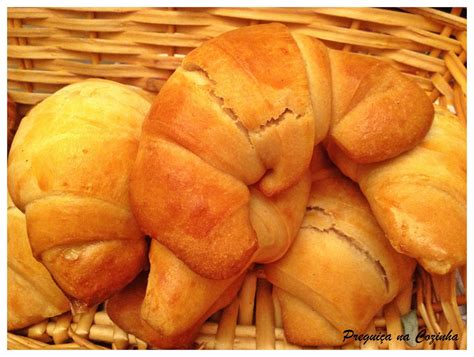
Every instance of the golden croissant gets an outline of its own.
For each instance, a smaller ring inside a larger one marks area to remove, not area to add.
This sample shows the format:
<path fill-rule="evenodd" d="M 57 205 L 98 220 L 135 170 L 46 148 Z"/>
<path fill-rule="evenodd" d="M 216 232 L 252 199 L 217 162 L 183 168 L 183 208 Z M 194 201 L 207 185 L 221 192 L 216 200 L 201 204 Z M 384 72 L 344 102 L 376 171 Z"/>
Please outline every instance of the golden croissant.
<path fill-rule="evenodd" d="M 315 162 L 315 167 L 319 166 L 319 170 L 313 172 L 313 183 L 305 217 L 294 243 L 286 255 L 281 259 L 264 267 L 267 279 L 272 282 L 281 306 L 282 318 L 285 335 L 290 342 L 300 345 L 315 346 L 321 345 L 332 346 L 344 344 L 344 330 L 349 329 L 362 334 L 379 310 L 393 299 L 409 284 L 416 264 L 415 260 L 398 253 L 393 248 L 375 219 L 366 200 L 355 183 L 344 177 L 333 167 Z M 316 151 L 313 161 L 322 158 Z"/>
<path fill-rule="evenodd" d="M 12 145 L 8 161 L 8 188 L 14 202 L 25 214 L 29 238 L 34 256 L 45 265 L 59 286 L 70 299 L 77 311 L 101 302 L 126 285 L 141 271 L 146 261 L 147 245 L 129 207 L 128 186 L 130 172 L 135 159 L 143 120 L 150 106 L 149 100 L 137 91 L 119 83 L 93 79 L 70 85 L 60 90 L 33 108 L 20 124 Z"/>
<path fill-rule="evenodd" d="M 252 221 L 251 203 L 253 190 L 258 189 L 262 196 L 270 197 L 289 189 L 299 182 L 309 166 L 314 146 L 324 139 L 335 144 L 352 159 L 361 163 L 379 162 L 396 156 L 414 147 L 424 136 L 432 123 L 433 109 L 430 100 L 418 86 L 389 65 L 366 56 L 331 50 L 318 41 L 302 34 L 293 34 L 281 23 L 246 27 L 226 33 L 206 42 L 186 56 L 182 63 L 159 92 L 144 123 L 137 156 L 131 175 L 130 184 L 131 207 L 142 231 L 163 244 L 194 271 L 207 278 L 224 279 L 237 275 L 251 263 L 258 260 L 255 255 L 261 243 Z"/>
<path fill-rule="evenodd" d="M 467 225 L 466 208 L 466 125 L 455 116 L 446 110 L 436 106 L 435 118 L 430 130 L 422 142 L 413 149 L 393 159 L 370 165 L 357 164 L 348 158 L 337 146 L 330 144 L 328 150 L 332 159 L 346 175 L 358 183 L 362 191 L 368 200 L 376 218 L 394 247 L 400 252 L 416 258 L 425 269 L 434 274 L 444 274 L 466 264 L 466 229 Z"/>

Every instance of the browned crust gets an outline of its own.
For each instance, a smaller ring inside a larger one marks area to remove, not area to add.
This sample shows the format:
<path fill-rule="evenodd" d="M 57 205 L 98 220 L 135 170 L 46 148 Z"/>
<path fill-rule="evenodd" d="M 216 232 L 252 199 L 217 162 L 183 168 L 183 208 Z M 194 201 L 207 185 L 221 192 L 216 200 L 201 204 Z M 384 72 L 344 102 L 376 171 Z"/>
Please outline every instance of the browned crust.
<path fill-rule="evenodd" d="M 30 242 L 34 254 L 37 258 L 44 252 L 52 248 L 71 245 L 79 245 L 85 243 L 93 243 L 97 241 L 124 240 L 138 240 L 143 241 L 143 237 L 130 210 L 102 200 L 78 195 L 50 195 L 41 199 L 35 200 L 26 206 L 26 216 Z"/>
<path fill-rule="evenodd" d="M 190 152 L 175 144 L 159 139 L 153 139 L 145 135 L 141 143 L 141 148 L 130 180 L 132 209 L 141 228 L 144 232 L 168 247 L 193 270 L 204 277 L 216 279 L 224 279 L 240 273 L 249 263 L 251 256 L 257 248 L 257 241 L 249 220 L 248 211 L 249 192 L 246 186 L 232 177 L 215 169 Z"/>
<path fill-rule="evenodd" d="M 279 24 L 266 24 L 230 31 L 204 43 L 186 56 L 181 67 L 171 76 L 158 95 L 145 121 L 138 155 L 131 180 L 131 198 L 133 210 L 142 230 L 165 245 L 197 273 L 208 278 L 223 279 L 236 274 L 250 261 L 258 246 L 248 215 L 249 196 L 247 186 L 256 185 L 265 196 L 272 197 L 295 185 L 309 166 L 313 146 L 325 137 L 356 162 L 378 162 L 398 155 L 414 147 L 423 137 L 431 125 L 433 109 L 429 99 L 417 85 L 390 66 L 370 57 L 329 50 L 320 42 L 303 35 L 292 35 L 286 26 Z"/>
<path fill-rule="evenodd" d="M 141 339 L 151 346 L 158 348 L 190 348 L 199 330 L 199 325 L 192 326 L 185 332 L 177 336 L 167 337 L 159 333 L 144 321 L 140 316 L 141 305 L 145 295 L 148 277 L 146 273 L 141 273 L 134 281 L 108 300 L 106 306 L 107 313 L 114 323 L 127 332 L 132 334 Z"/>
<path fill-rule="evenodd" d="M 364 56 L 331 50 L 329 53 L 331 62 L 333 87 L 333 122 L 330 132 L 329 139 L 336 143 L 346 156 L 358 163 L 369 163 L 378 162 L 392 158 L 415 147 L 424 138 L 430 127 L 433 119 L 434 111 L 432 103 L 420 87 L 388 64 Z"/>
<path fill-rule="evenodd" d="M 57 283 L 72 302 L 77 312 L 101 302 L 130 282 L 145 266 L 148 247 L 130 211 L 107 202 L 90 198 L 61 195 L 56 196 L 52 195 L 32 202 L 26 206 L 26 215 L 30 241 L 33 253 L 48 269 Z"/>
<path fill-rule="evenodd" d="M 41 260 L 51 273 L 54 279 L 71 301 L 77 313 L 83 312 L 86 308 L 102 302 L 133 280 L 136 275 L 144 268 L 146 261 L 147 245 L 144 239 L 138 240 L 114 240 L 67 246 L 56 247 L 44 252 L 41 256 Z"/>
<path fill-rule="evenodd" d="M 295 185 L 300 179 L 309 165 L 314 139 L 314 122 L 304 62 L 288 29 L 284 25 L 272 24 L 252 27 L 227 33 L 205 43 L 187 56 L 182 67 L 172 76 L 159 93 L 145 121 L 139 151 L 130 182 L 132 208 L 142 230 L 166 246 L 198 274 L 211 279 L 224 279 L 238 274 L 249 263 L 258 246 L 255 233 L 250 223 L 248 206 L 249 200 L 248 185 L 256 184 L 265 195 L 273 196 Z"/>
<path fill-rule="evenodd" d="M 215 94 L 222 99 L 224 106 L 230 109 L 251 134 L 251 139 L 258 153 L 268 170 L 259 184 L 260 188 L 266 195 L 271 196 L 293 185 L 305 171 L 309 163 L 314 142 L 314 121 L 305 64 L 298 48 L 287 27 L 281 24 L 272 23 L 263 25 L 251 26 L 228 32 L 205 43 L 187 55 L 183 62 L 183 68 L 190 70 L 203 70 L 215 84 Z"/>

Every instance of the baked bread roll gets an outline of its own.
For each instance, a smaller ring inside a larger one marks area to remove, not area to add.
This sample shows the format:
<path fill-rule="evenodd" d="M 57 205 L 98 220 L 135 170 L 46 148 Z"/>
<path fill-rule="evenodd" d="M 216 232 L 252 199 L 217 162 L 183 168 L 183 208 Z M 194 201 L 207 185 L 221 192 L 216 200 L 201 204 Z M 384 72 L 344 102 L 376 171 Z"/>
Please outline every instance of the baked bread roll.
<path fill-rule="evenodd" d="M 190 348 L 197 335 L 200 325 L 190 329 L 181 335 L 174 337 L 166 337 L 155 330 L 141 318 L 140 312 L 146 289 L 148 276 L 146 273 L 141 273 L 135 280 L 121 291 L 109 299 L 106 304 L 106 309 L 109 316 L 114 323 L 128 333 L 130 333 L 144 341 L 152 347 L 159 348 Z"/>
<path fill-rule="evenodd" d="M 224 279 L 237 275 L 253 260 L 259 244 L 250 215 L 251 187 L 258 188 L 264 196 L 271 197 L 295 185 L 309 166 L 314 145 L 326 137 L 359 162 L 372 162 L 386 160 L 414 147 L 426 133 L 432 121 L 432 105 L 428 98 L 417 85 L 389 66 L 366 57 L 329 50 L 320 42 L 304 35 L 292 35 L 284 25 L 268 24 L 242 28 L 216 37 L 190 52 L 159 92 L 144 123 L 139 149 L 130 182 L 132 208 L 141 230 L 167 247 L 195 272 L 207 278 Z"/>
<path fill-rule="evenodd" d="M 134 281 L 118 293 L 107 300 L 106 307 L 107 313 L 113 322 L 128 333 L 130 333 L 144 341 L 151 346 L 157 348 L 189 348 L 197 334 L 194 330 L 189 332 L 189 334 L 176 337 L 166 337 L 161 334 L 148 325 L 141 317 L 140 313 L 143 300 L 144 299 L 147 285 L 148 274 L 142 272 Z"/>
<path fill-rule="evenodd" d="M 26 228 L 26 222 L 24 214 L 14 206 L 13 202 L 8 198 L 7 225 L 8 242 L 7 299 L 8 330 L 20 329 L 41 321 L 47 318 L 58 315 L 69 310 L 70 306 L 68 300 L 54 282 L 46 268 L 33 257 L 28 239 Z"/>
<path fill-rule="evenodd" d="M 204 278 L 194 272 L 181 261 L 165 247 L 156 241 L 152 241 L 149 254 L 150 264 L 150 270 L 146 292 L 141 309 L 141 317 L 155 330 L 164 336 L 171 337 L 178 337 L 186 334 L 192 329 L 203 323 L 214 311 L 210 312 L 222 296 L 228 295 L 229 286 L 237 285 L 231 289 L 235 294 L 229 298 L 233 299 L 237 293 L 243 280 L 244 274 L 224 280 L 215 280 Z"/>
<path fill-rule="evenodd" d="M 372 319 L 381 308 L 390 301 L 409 283 L 416 264 L 414 260 L 398 253 L 393 249 L 371 213 L 369 205 L 355 184 L 343 176 L 334 168 L 327 168 L 312 175 L 314 180 L 304 220 L 295 241 L 285 256 L 281 260 L 264 266 L 267 279 L 274 284 L 275 292 L 280 302 L 285 335 L 289 342 L 304 346 L 343 345 L 343 330 L 351 329 L 358 333 L 363 333 Z"/>
<path fill-rule="evenodd" d="M 33 108 L 21 122 L 11 148 L 8 163 L 8 186 L 13 200 L 19 209 L 25 212 L 29 238 L 34 256 L 44 264 L 60 287 L 71 300 L 76 311 L 101 302 L 130 282 L 142 269 L 146 261 L 147 245 L 129 208 L 128 185 L 130 171 L 137 152 L 142 122 L 150 106 L 149 99 L 135 90 L 115 82 L 93 79 L 70 85 L 60 90 Z"/>
<path fill-rule="evenodd" d="M 416 148 L 394 159 L 377 164 L 365 165 L 358 164 L 351 160 L 335 145 L 329 144 L 328 150 L 332 160 L 336 163 L 343 173 L 358 183 L 380 225 L 396 250 L 417 259 L 427 271 L 437 274 L 444 274 L 466 264 L 466 125 L 446 110 L 437 106 L 434 122 L 428 134 Z"/>
<path fill-rule="evenodd" d="M 200 327 L 211 314 L 227 305 L 236 295 L 242 283 L 246 271 L 229 278 L 217 280 L 203 277 L 196 273 L 180 260 L 166 247 L 155 240 L 152 240 L 149 254 L 150 270 L 147 281 L 142 278 L 108 301 L 107 310 L 112 319 L 123 329 L 136 335 L 155 347 L 166 348 L 180 348 L 189 347 L 196 337 Z M 250 216 L 259 240 L 259 248 L 254 257 L 254 261 L 272 261 L 281 257 L 292 242 L 301 223 L 310 188 L 310 177 L 308 171 L 296 185 L 270 198 L 265 197 L 256 187 L 251 188 Z"/>
<path fill-rule="evenodd" d="M 141 308 L 141 319 L 158 334 L 167 340 L 167 347 L 172 347 L 173 341 L 182 341 L 183 336 L 190 336 L 190 331 L 198 331 L 199 327 L 217 306 L 222 306 L 222 301 L 227 302 L 234 298 L 243 280 L 246 271 L 230 278 L 218 280 L 205 278 L 196 273 L 180 260 L 167 247 L 152 239 L 149 255 L 150 270 L 146 292 Z M 268 198 L 261 194 L 257 188 L 251 188 L 250 216 L 259 242 L 259 248 L 255 255 L 254 260 L 260 262 L 273 261 L 281 257 L 287 250 L 294 239 L 301 223 L 310 188 L 310 177 L 308 171 L 297 184 L 275 196 Z"/>
<path fill-rule="evenodd" d="M 184 306 L 175 302 L 174 310 L 159 309 L 167 316 L 154 315 L 158 318 L 176 318 L 176 320 L 168 320 L 167 330 L 179 331 L 170 335 L 166 335 L 160 330 L 154 329 L 142 316 L 143 304 L 147 288 L 147 277 L 145 273 L 140 274 L 134 282 L 108 300 L 106 306 L 107 312 L 113 322 L 126 331 L 133 334 L 155 348 L 190 348 L 195 340 L 203 323 L 215 312 L 230 304 L 237 294 L 243 281 L 244 275 L 238 277 L 217 294 L 211 290 L 206 290 L 207 286 L 200 284 L 205 280 L 194 273 L 181 262 L 175 258 L 168 252 L 168 259 L 163 262 L 164 268 L 169 274 L 160 276 L 167 279 L 161 287 L 166 289 L 165 295 L 170 299 L 176 298 L 179 302 L 184 302 Z M 194 302 L 202 303 L 200 297 L 195 298 L 194 291 L 198 295 L 203 292 L 208 298 L 213 299 L 205 302 L 207 306 L 206 310 L 184 329 L 179 329 L 183 325 L 182 318 L 189 322 L 188 312 L 185 308 L 190 307 L 192 316 L 195 310 Z M 183 276 L 192 278 L 193 274 L 196 279 L 191 285 L 191 290 L 187 290 L 189 285 L 180 286 Z M 159 244 L 153 241 L 152 247 Z M 175 283 L 174 277 L 178 279 Z M 213 283 L 209 281 L 208 285 Z"/>

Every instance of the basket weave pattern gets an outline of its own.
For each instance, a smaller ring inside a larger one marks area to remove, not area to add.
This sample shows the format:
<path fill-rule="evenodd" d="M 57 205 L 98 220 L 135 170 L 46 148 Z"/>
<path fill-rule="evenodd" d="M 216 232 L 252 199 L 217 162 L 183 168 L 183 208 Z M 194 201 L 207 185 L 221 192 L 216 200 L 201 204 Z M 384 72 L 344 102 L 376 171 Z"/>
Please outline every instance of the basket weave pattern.
<path fill-rule="evenodd" d="M 460 16 L 462 9 L 455 8 L 449 13 L 427 8 L 392 9 L 356 8 L 270 8 L 191 8 L 152 8 L 8 8 L 8 92 L 22 116 L 34 105 L 64 86 L 91 77 L 104 78 L 140 87 L 152 93 L 157 93 L 165 81 L 180 64 L 184 55 L 205 41 L 227 31 L 247 25 L 279 21 L 290 27 L 291 31 L 303 33 L 319 39 L 332 48 L 375 56 L 390 63 L 419 84 L 433 101 L 454 111 L 461 120 L 466 120 L 467 62 L 467 21 Z M 272 294 L 272 288 L 259 269 L 249 273 L 239 294 L 233 303 L 204 323 L 195 347 L 213 349 L 282 349 L 301 348 L 285 342 L 278 303 Z M 8 333 L 8 347 L 14 349 L 147 348 L 146 344 L 113 324 L 101 305 L 84 314 L 72 317 L 69 313 L 45 321 L 15 334 Z M 427 349 L 466 348 L 465 324 L 461 319 L 458 306 L 466 304 L 465 292 L 456 291 L 456 273 L 433 277 L 419 268 L 416 275 L 414 289 L 396 298 L 416 309 L 420 328 L 426 328 L 428 334 L 446 333 L 450 330 L 462 337 L 460 341 L 423 342 L 412 348 Z M 368 333 L 381 331 L 398 336 L 403 330 L 396 302 L 385 307 L 372 322 Z M 410 348 L 406 343 L 394 340 L 387 342 L 350 343 L 342 348 L 385 349 Z M 464 267 L 458 274 L 466 287 L 466 271 Z"/>

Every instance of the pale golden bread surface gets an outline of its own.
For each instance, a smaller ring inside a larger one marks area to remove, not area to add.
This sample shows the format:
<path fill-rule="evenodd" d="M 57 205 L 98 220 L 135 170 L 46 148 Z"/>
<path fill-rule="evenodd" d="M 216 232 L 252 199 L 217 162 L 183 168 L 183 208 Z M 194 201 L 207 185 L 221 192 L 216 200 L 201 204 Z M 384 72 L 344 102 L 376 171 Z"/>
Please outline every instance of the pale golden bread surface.
<path fill-rule="evenodd" d="M 26 215 L 29 236 L 34 255 L 45 264 L 77 309 L 98 303 L 131 281 L 142 268 L 146 260 L 146 244 L 129 208 L 128 187 L 129 176 L 137 151 L 142 122 L 150 106 L 149 99 L 140 93 L 124 85 L 109 81 L 93 79 L 70 85 L 60 90 L 39 104 L 23 119 L 12 144 L 8 164 L 8 187 L 13 200 Z"/>
<path fill-rule="evenodd" d="M 434 122 L 428 134 L 416 148 L 394 159 L 377 164 L 365 165 L 358 165 L 348 158 L 335 146 L 329 145 L 328 150 L 332 159 L 346 175 L 358 182 L 362 191 L 368 200 L 376 217 L 395 249 L 417 259 L 425 269 L 432 273 L 444 274 L 466 263 L 466 125 L 456 117 L 447 111 L 437 107 Z"/>
<path fill-rule="evenodd" d="M 147 285 L 147 279 L 148 277 L 146 273 L 141 273 L 134 281 L 108 300 L 106 306 L 107 313 L 114 323 L 127 332 L 141 339 L 153 347 L 158 348 L 190 348 L 200 328 L 198 326 L 192 327 L 187 331 L 178 336 L 166 337 L 155 330 L 141 318 L 140 313 L 142 303 L 144 298 Z"/>
<path fill-rule="evenodd" d="M 356 185 L 332 168 L 324 170 L 319 176 L 315 175 L 306 214 L 297 237 L 286 255 L 277 262 L 266 265 L 264 269 L 267 277 L 274 285 L 285 292 L 280 301 L 282 307 L 284 328 L 288 339 L 293 343 L 304 345 L 342 345 L 342 331 L 349 328 L 362 333 L 372 318 L 382 306 L 392 300 L 405 285 L 409 282 L 415 266 L 415 261 L 396 252 L 385 237 L 372 214 L 368 204 Z M 314 330 L 309 330 L 306 325 L 298 322 L 306 315 L 315 317 L 311 324 L 321 326 Z M 336 342 L 336 333 L 340 338 Z M 328 331 L 326 335 L 320 331 Z"/>
<path fill-rule="evenodd" d="M 325 317 L 321 315 L 315 310 L 298 298 L 284 290 L 274 286 L 274 291 L 279 301 L 281 308 L 281 314 L 285 336 L 288 341 L 297 341 L 302 346 L 337 346 L 341 344 L 341 332 L 329 322 Z"/>
<path fill-rule="evenodd" d="M 156 241 L 152 241 L 149 254 L 150 262 L 150 271 L 146 293 L 141 310 L 141 316 L 153 329 L 166 336 L 177 336 L 182 334 L 201 320 L 211 308 L 225 293 L 229 287 L 242 282 L 243 274 L 223 280 L 207 279 L 195 273 L 181 261 L 168 249 Z"/>
<path fill-rule="evenodd" d="M 252 260 L 258 263 L 268 263 L 276 260 L 280 258 L 284 255 L 291 245 L 298 231 L 304 216 L 305 208 L 309 195 L 311 184 L 311 180 L 309 171 L 304 174 L 299 182 L 290 188 L 271 197 L 267 197 L 259 190 L 255 187 L 250 188 L 251 199 L 250 200 L 250 219 L 256 234 L 259 246 Z"/>
<path fill-rule="evenodd" d="M 432 120 L 432 106 L 423 91 L 393 68 L 367 56 L 343 54 L 327 49 L 321 42 L 301 34 L 291 34 L 287 27 L 279 23 L 246 27 L 228 32 L 204 43 L 189 53 L 158 94 L 145 121 L 138 154 L 131 176 L 131 205 L 140 227 L 146 233 L 166 246 L 195 272 L 208 278 L 223 279 L 236 275 L 248 265 L 258 249 L 258 242 L 249 212 L 251 197 L 248 190 L 258 188 L 263 195 L 271 197 L 294 186 L 308 169 L 313 147 L 326 137 L 359 162 L 375 162 L 395 156 L 417 144 L 428 129 Z"/>
<path fill-rule="evenodd" d="M 302 56 L 305 65 L 311 102 L 313 110 L 313 116 L 315 124 L 314 144 L 316 145 L 326 137 L 329 129 L 333 112 L 331 66 L 328 48 L 323 43 L 316 39 L 302 34 L 292 33 L 294 39 Z"/>
<path fill-rule="evenodd" d="M 69 302 L 53 280 L 46 268 L 34 258 L 28 240 L 25 215 L 14 206 L 9 200 L 7 215 L 8 260 L 7 281 L 7 310 L 8 320 L 7 327 L 9 331 L 29 326 L 46 318 L 56 316 L 71 309 Z"/>
<path fill-rule="evenodd" d="M 243 276 L 239 277 L 226 288 L 214 302 L 209 305 L 207 310 L 191 325 L 181 332 L 170 335 L 165 335 L 151 326 L 142 316 L 142 306 L 145 296 L 148 283 L 146 273 L 141 273 L 133 282 L 107 301 L 106 309 L 109 316 L 119 327 L 143 340 L 152 346 L 158 348 L 187 348 L 191 347 L 197 336 L 202 325 L 210 315 L 230 304 L 237 294 L 243 280 Z M 179 319 L 174 322 L 180 324 Z"/>

